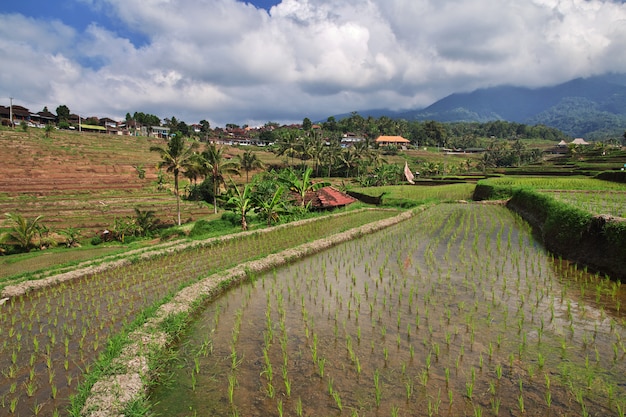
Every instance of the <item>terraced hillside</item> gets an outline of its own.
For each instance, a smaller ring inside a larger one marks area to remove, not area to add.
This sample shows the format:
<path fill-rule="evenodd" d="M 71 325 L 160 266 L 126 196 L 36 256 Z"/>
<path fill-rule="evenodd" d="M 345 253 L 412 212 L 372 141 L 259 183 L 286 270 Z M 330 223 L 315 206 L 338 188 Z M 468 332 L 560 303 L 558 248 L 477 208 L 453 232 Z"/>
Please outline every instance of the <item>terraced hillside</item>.
<path fill-rule="evenodd" d="M 133 216 L 135 207 L 144 210 L 154 210 L 161 221 L 172 223 L 176 215 L 175 200 L 171 191 L 167 189 L 172 182 L 171 178 L 166 179 L 166 189 L 158 189 L 156 164 L 160 161 L 158 154 L 149 152 L 149 146 L 163 144 L 162 140 L 139 137 L 128 137 L 56 131 L 47 139 L 39 129 L 9 131 L 0 129 L 0 154 L 4 155 L 5 161 L 0 167 L 0 213 L 20 213 L 28 218 L 44 215 L 43 224 L 55 230 L 71 227 L 81 229 L 83 236 L 87 236 L 112 225 L 116 218 Z M 210 213 L 209 208 L 193 203 L 182 203 L 182 219 L 197 218 Z M 140 178 L 137 166 L 145 171 L 145 178 Z M 6 225 L 3 215 L 0 219 L 0 228 Z"/>

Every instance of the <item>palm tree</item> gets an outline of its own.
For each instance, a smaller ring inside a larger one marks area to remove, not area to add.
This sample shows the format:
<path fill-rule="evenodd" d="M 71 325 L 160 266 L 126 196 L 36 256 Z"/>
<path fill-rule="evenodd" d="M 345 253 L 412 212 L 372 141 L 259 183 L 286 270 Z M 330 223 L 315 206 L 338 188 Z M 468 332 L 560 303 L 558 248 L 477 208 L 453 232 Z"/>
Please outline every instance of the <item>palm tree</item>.
<path fill-rule="evenodd" d="M 248 150 L 243 154 L 239 156 L 239 162 L 241 167 L 246 173 L 246 183 L 250 182 L 249 181 L 249 172 L 255 169 L 260 169 L 264 167 L 263 161 L 259 160 L 256 154 L 250 150 Z"/>
<path fill-rule="evenodd" d="M 325 141 L 322 137 L 321 132 L 317 131 L 313 131 L 312 134 L 313 141 L 311 151 L 313 160 L 314 158 L 315 168 L 315 172 L 316 176 L 319 176 L 319 169 L 324 152 L 325 145 Z"/>
<path fill-rule="evenodd" d="M 135 220 L 137 228 L 137 233 L 142 236 L 146 236 L 157 226 L 158 220 L 155 216 L 155 212 L 152 210 L 147 210 L 143 211 L 136 207 L 134 208 L 135 214 Z"/>
<path fill-rule="evenodd" d="M 228 174 L 239 175 L 239 169 L 238 171 L 239 164 L 235 161 L 226 159 L 223 147 L 217 147 L 216 143 L 211 143 L 202 154 L 204 161 L 204 166 L 213 183 L 213 197 L 214 213 L 217 214 L 217 195 L 221 185 L 225 183 L 224 175 Z"/>
<path fill-rule="evenodd" d="M 189 147 L 185 148 L 184 139 L 179 134 L 170 139 L 167 147 L 155 146 L 150 146 L 150 151 L 158 152 L 162 159 L 157 166 L 160 168 L 166 168 L 166 171 L 174 173 L 174 185 L 177 207 L 177 215 L 178 225 L 181 225 L 180 199 L 179 192 L 179 174 L 187 168 L 194 155 L 198 145 L 195 141 Z"/>
<path fill-rule="evenodd" d="M 326 164 L 328 168 L 328 172 L 327 176 L 330 177 L 332 170 L 335 166 L 339 157 L 340 152 L 341 153 L 340 141 L 337 138 L 330 140 L 329 145 L 324 148 L 322 155 L 323 160 Z"/>
<path fill-rule="evenodd" d="M 353 169 L 357 167 L 359 162 L 359 157 L 355 149 L 347 148 L 340 153 L 339 158 L 346 170 L 346 179 Z"/>
<path fill-rule="evenodd" d="M 32 240 L 37 232 L 39 226 L 38 222 L 44 217 L 40 215 L 33 219 L 29 220 L 19 214 L 6 213 L 5 215 L 11 223 L 11 229 L 8 235 L 11 241 L 23 250 L 28 251 L 33 247 Z"/>
<path fill-rule="evenodd" d="M 287 157 L 291 157 L 291 165 L 293 165 L 293 157 L 297 150 L 298 146 L 298 132 L 294 130 L 289 130 L 282 133 L 281 138 L 278 142 L 279 147 L 277 153 L 278 156 L 282 156 L 283 154 Z"/>

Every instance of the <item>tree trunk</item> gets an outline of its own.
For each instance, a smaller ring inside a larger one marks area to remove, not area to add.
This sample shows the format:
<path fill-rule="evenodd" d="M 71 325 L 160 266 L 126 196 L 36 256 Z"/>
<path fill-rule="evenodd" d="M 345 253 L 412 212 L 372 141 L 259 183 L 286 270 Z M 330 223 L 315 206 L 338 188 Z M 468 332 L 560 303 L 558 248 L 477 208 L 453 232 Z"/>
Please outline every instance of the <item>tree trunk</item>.
<path fill-rule="evenodd" d="M 174 178 L 175 186 L 175 190 L 177 206 L 177 214 L 178 226 L 181 226 L 181 216 L 180 205 L 179 188 L 178 177 L 177 173 L 175 173 Z"/>
<path fill-rule="evenodd" d="M 214 192 L 213 199 L 214 210 L 214 214 L 217 214 L 217 190 L 218 188 L 216 182 L 215 177 L 214 175 L 213 182 L 213 188 Z"/>

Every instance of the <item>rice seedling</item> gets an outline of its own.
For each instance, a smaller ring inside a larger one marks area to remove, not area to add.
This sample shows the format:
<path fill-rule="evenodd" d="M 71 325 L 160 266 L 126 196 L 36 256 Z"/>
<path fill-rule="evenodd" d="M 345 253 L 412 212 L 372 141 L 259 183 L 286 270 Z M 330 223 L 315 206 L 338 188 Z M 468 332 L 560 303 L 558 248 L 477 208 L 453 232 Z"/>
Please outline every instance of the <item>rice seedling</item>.
<path fill-rule="evenodd" d="M 265 292 L 270 288 L 273 317 L 285 317 L 285 322 L 272 322 L 281 346 L 279 352 L 267 336 L 267 343 L 259 339 L 257 352 L 240 344 L 244 336 L 270 334 L 265 319 L 262 332 L 250 320 L 242 323 L 237 348 L 239 357 L 259 357 L 265 345 L 272 360 L 282 357 L 284 383 L 292 385 L 291 394 L 303 395 L 304 402 L 319 385 L 310 383 L 304 375 L 318 374 L 321 378 L 334 378 L 341 391 L 359 392 L 349 383 L 360 384 L 359 375 L 374 375 L 373 393 L 340 397 L 343 409 L 358 410 L 361 404 L 374 403 L 381 414 L 390 413 L 392 405 L 382 402 L 382 393 L 391 398 L 402 395 L 410 402 L 416 397 L 413 384 L 416 380 L 433 413 L 439 388 L 445 382 L 452 415 L 463 405 L 453 403 L 455 392 L 462 392 L 480 413 L 487 402 L 481 395 L 489 389 L 492 413 L 497 414 L 501 406 L 520 410 L 520 392 L 507 398 L 508 375 L 519 375 L 520 370 L 526 370 L 529 380 L 539 370 L 544 374 L 560 373 L 549 354 L 559 353 L 562 340 L 567 345 L 567 360 L 584 369 L 583 345 L 598 349 L 600 357 L 589 369 L 607 367 L 611 357 L 611 342 L 617 347 L 617 369 L 623 369 L 622 344 L 609 336 L 609 319 L 604 330 L 599 319 L 598 340 L 610 340 L 605 346 L 581 337 L 592 332 L 584 327 L 581 301 L 572 298 L 571 291 L 578 293 L 578 284 L 567 284 L 567 278 L 555 279 L 551 262 L 533 242 L 528 230 L 519 228 L 501 208 L 476 208 L 451 205 L 436 212 L 426 210 L 411 233 L 404 227 L 387 231 L 379 236 L 353 242 L 306 260 L 306 267 L 295 264 L 277 272 L 276 279 L 268 275 L 260 297 L 246 296 L 246 304 L 231 300 L 233 307 L 224 307 L 214 339 L 214 349 L 228 353 L 238 310 L 263 311 L 267 299 Z M 334 414 L 338 408 L 333 396 L 338 390 L 332 387 L 327 404 L 309 404 L 323 415 Z M 256 375 L 239 366 L 237 373 L 245 372 L 249 380 L 261 379 L 266 386 L 265 363 L 261 359 Z M 546 399 L 522 395 L 524 408 L 547 407 Z M 365 299 L 362 312 L 370 311 L 370 326 L 360 326 L 357 316 L 362 295 Z M 571 384 L 587 389 L 587 381 L 577 378 Z M 563 404 L 564 399 L 551 398 L 553 409 Z M 615 319 L 613 327 L 623 334 L 623 323 Z M 591 385 L 593 392 L 600 391 L 600 382 L 596 379 Z M 281 287 L 284 297 L 283 314 L 279 305 Z M 380 341 L 388 338 L 396 341 L 390 346 Z M 262 306 L 255 307 L 255 298 L 263 298 Z M 487 249 L 502 256 L 484 256 Z M 226 338 L 226 346 L 218 347 L 220 337 Z M 304 344 L 286 342 L 285 335 Z M 383 389 L 383 372 L 395 376 L 385 380 Z M 563 395 L 561 391 L 552 389 L 551 396 Z M 589 290 L 593 304 L 597 290 Z M 291 305 L 297 308 L 297 317 L 290 312 Z M 556 329 L 568 330 L 562 338 Z M 237 390 L 245 399 L 243 384 Z M 325 279 L 322 264 L 330 271 Z M 301 361 L 310 352 L 312 360 Z M 570 334 L 568 328 L 572 322 L 574 333 Z M 324 364 L 323 377 L 320 371 L 320 362 Z M 569 299 L 571 316 L 566 313 Z M 296 363 L 299 372 L 290 371 Z M 368 269 L 379 272 L 368 276 Z M 277 395 L 286 395 L 287 387 Z M 385 276 L 380 280 L 381 265 Z M 276 413 L 276 408 L 262 411 Z M 587 317 L 593 307 L 587 306 Z"/>

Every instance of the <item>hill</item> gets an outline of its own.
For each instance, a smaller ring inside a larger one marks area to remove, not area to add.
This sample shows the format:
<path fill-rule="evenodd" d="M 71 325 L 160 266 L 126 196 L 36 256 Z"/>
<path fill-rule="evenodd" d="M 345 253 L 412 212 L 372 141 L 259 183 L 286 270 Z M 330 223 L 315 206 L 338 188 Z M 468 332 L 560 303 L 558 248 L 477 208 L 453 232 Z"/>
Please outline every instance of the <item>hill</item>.
<path fill-rule="evenodd" d="M 392 118 L 421 121 L 432 120 L 443 122 L 483 122 L 502 120 L 532 125 L 541 124 L 556 128 L 573 137 L 583 137 L 590 139 L 621 138 L 626 128 L 626 74 L 609 74 L 587 78 L 579 78 L 559 85 L 534 89 L 514 86 L 503 86 L 481 89 L 468 93 L 458 93 L 452 94 L 423 109 L 397 112 L 379 110 L 367 110 L 358 112 L 365 117 L 372 115 L 384 115 Z"/>

